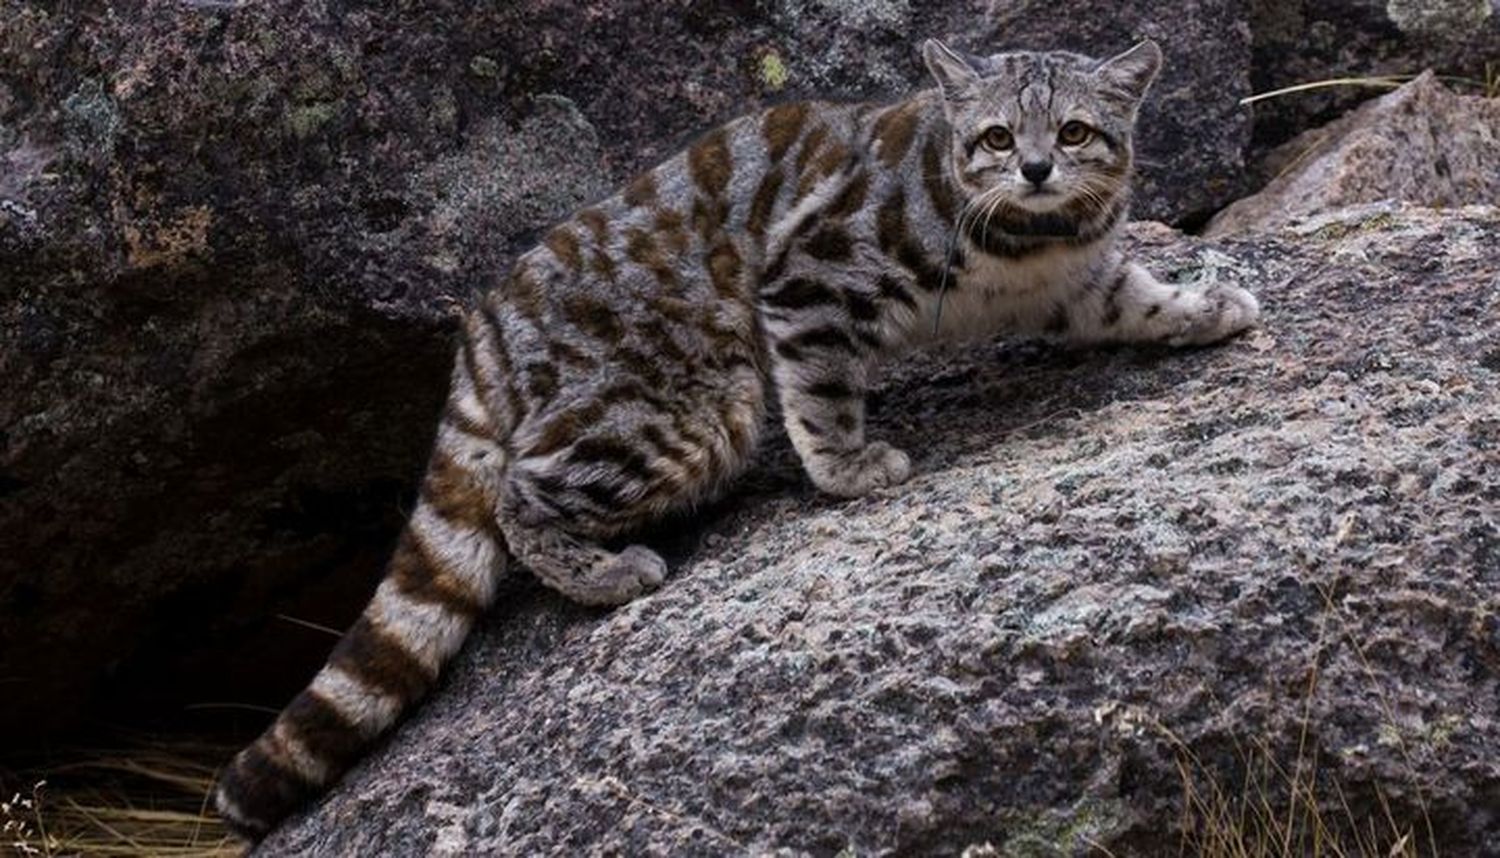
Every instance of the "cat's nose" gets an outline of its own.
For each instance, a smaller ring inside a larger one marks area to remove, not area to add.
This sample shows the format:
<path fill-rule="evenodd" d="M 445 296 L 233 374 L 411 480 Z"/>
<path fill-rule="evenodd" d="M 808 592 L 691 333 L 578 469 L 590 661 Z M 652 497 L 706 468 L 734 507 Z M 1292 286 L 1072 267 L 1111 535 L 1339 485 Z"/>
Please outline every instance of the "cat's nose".
<path fill-rule="evenodd" d="M 1042 185 L 1049 177 L 1053 168 L 1052 161 L 1031 161 L 1023 163 L 1021 170 L 1023 177 L 1029 182 L 1038 186 Z"/>

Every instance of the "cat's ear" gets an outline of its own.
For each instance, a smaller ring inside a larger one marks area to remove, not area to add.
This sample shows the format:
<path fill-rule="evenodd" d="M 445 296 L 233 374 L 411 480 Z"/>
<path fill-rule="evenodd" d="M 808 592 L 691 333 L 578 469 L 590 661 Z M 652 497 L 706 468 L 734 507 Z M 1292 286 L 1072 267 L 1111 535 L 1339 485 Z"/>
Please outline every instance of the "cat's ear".
<path fill-rule="evenodd" d="M 937 83 L 945 98 L 951 99 L 962 95 L 972 83 L 979 79 L 979 74 L 968 59 L 948 47 L 936 39 L 927 39 L 921 46 L 922 55 L 927 68 Z"/>
<path fill-rule="evenodd" d="M 1137 102 L 1141 100 L 1159 72 L 1163 61 L 1162 51 L 1154 41 L 1147 39 L 1128 50 L 1102 63 L 1095 72 L 1098 76 Z"/>

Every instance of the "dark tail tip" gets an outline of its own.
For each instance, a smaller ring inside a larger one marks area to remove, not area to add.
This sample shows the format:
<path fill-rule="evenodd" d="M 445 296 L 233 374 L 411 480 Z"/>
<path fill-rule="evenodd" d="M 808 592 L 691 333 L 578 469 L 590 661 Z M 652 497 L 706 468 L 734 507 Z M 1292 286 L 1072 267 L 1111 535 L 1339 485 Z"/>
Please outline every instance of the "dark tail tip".
<path fill-rule="evenodd" d="M 307 802 L 318 789 L 298 774 L 274 762 L 263 746 L 267 739 L 263 737 L 237 755 L 221 775 L 215 794 L 215 804 L 220 816 L 234 834 L 252 843 L 260 841 L 287 816 Z"/>

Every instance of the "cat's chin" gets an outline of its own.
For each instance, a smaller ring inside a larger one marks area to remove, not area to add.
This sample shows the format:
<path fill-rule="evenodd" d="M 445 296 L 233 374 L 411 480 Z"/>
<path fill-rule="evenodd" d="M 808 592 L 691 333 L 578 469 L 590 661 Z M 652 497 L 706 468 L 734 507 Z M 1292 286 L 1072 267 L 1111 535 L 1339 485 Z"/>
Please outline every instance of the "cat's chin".
<path fill-rule="evenodd" d="M 1068 200 L 1067 195 L 1053 191 L 1037 191 L 1024 194 L 1014 198 L 1013 205 L 1031 214 L 1048 214 L 1061 209 Z"/>

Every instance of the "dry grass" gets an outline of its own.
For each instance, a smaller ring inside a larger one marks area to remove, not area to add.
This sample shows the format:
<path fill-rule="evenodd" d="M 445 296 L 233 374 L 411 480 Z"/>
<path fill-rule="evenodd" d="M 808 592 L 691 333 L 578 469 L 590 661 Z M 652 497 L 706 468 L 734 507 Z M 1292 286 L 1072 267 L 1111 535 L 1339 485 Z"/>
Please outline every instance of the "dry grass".
<path fill-rule="evenodd" d="M 1412 74 L 1395 75 L 1351 76 L 1310 81 L 1246 97 L 1239 101 L 1240 106 L 1247 106 L 1262 101 L 1326 89 L 1344 87 L 1386 89 L 1396 89 L 1419 76 Z M 1483 80 L 1459 76 L 1438 76 L 1439 81 L 1463 89 L 1473 90 L 1489 98 L 1500 97 L 1500 64 L 1487 63 Z"/>
<path fill-rule="evenodd" d="M 17 782 L 25 785 L 0 806 L 5 831 L 0 840 L 0 854 L 44 856 L 101 856 L 187 858 L 225 858 L 242 854 L 243 849 L 212 812 L 210 802 L 216 762 L 228 758 L 229 748 L 184 742 L 152 743 L 141 739 L 118 751 L 68 754 L 68 760 L 24 773 Z"/>
<path fill-rule="evenodd" d="M 1183 792 L 1180 855 L 1221 858 L 1438 858 L 1440 852 L 1414 762 L 1383 687 L 1331 591 L 1318 585 L 1323 604 L 1320 639 L 1309 664 L 1295 757 L 1288 769 L 1266 739 L 1256 740 L 1249 749 L 1236 740 L 1235 753 L 1242 775 L 1226 788 L 1220 771 L 1205 764 L 1193 750 L 1163 723 L 1151 725 L 1174 748 Z M 1313 739 L 1312 706 L 1321 676 L 1320 657 L 1336 642 L 1350 649 L 1379 701 L 1383 725 L 1389 725 L 1407 772 L 1409 789 L 1418 808 L 1413 818 L 1395 812 L 1380 784 L 1373 784 L 1375 810 L 1356 811 L 1343 785 L 1324 764 Z"/>
<path fill-rule="evenodd" d="M 1224 787 L 1220 773 L 1203 764 L 1192 752 L 1179 744 L 1177 762 L 1183 790 L 1180 855 L 1219 858 L 1432 858 L 1439 854 L 1424 824 L 1396 817 L 1382 790 L 1376 789 L 1378 812 L 1355 812 L 1341 783 L 1324 771 L 1317 753 L 1300 753 L 1289 771 L 1266 744 L 1258 742 L 1252 752 L 1241 749 L 1242 775 L 1231 790 Z"/>

